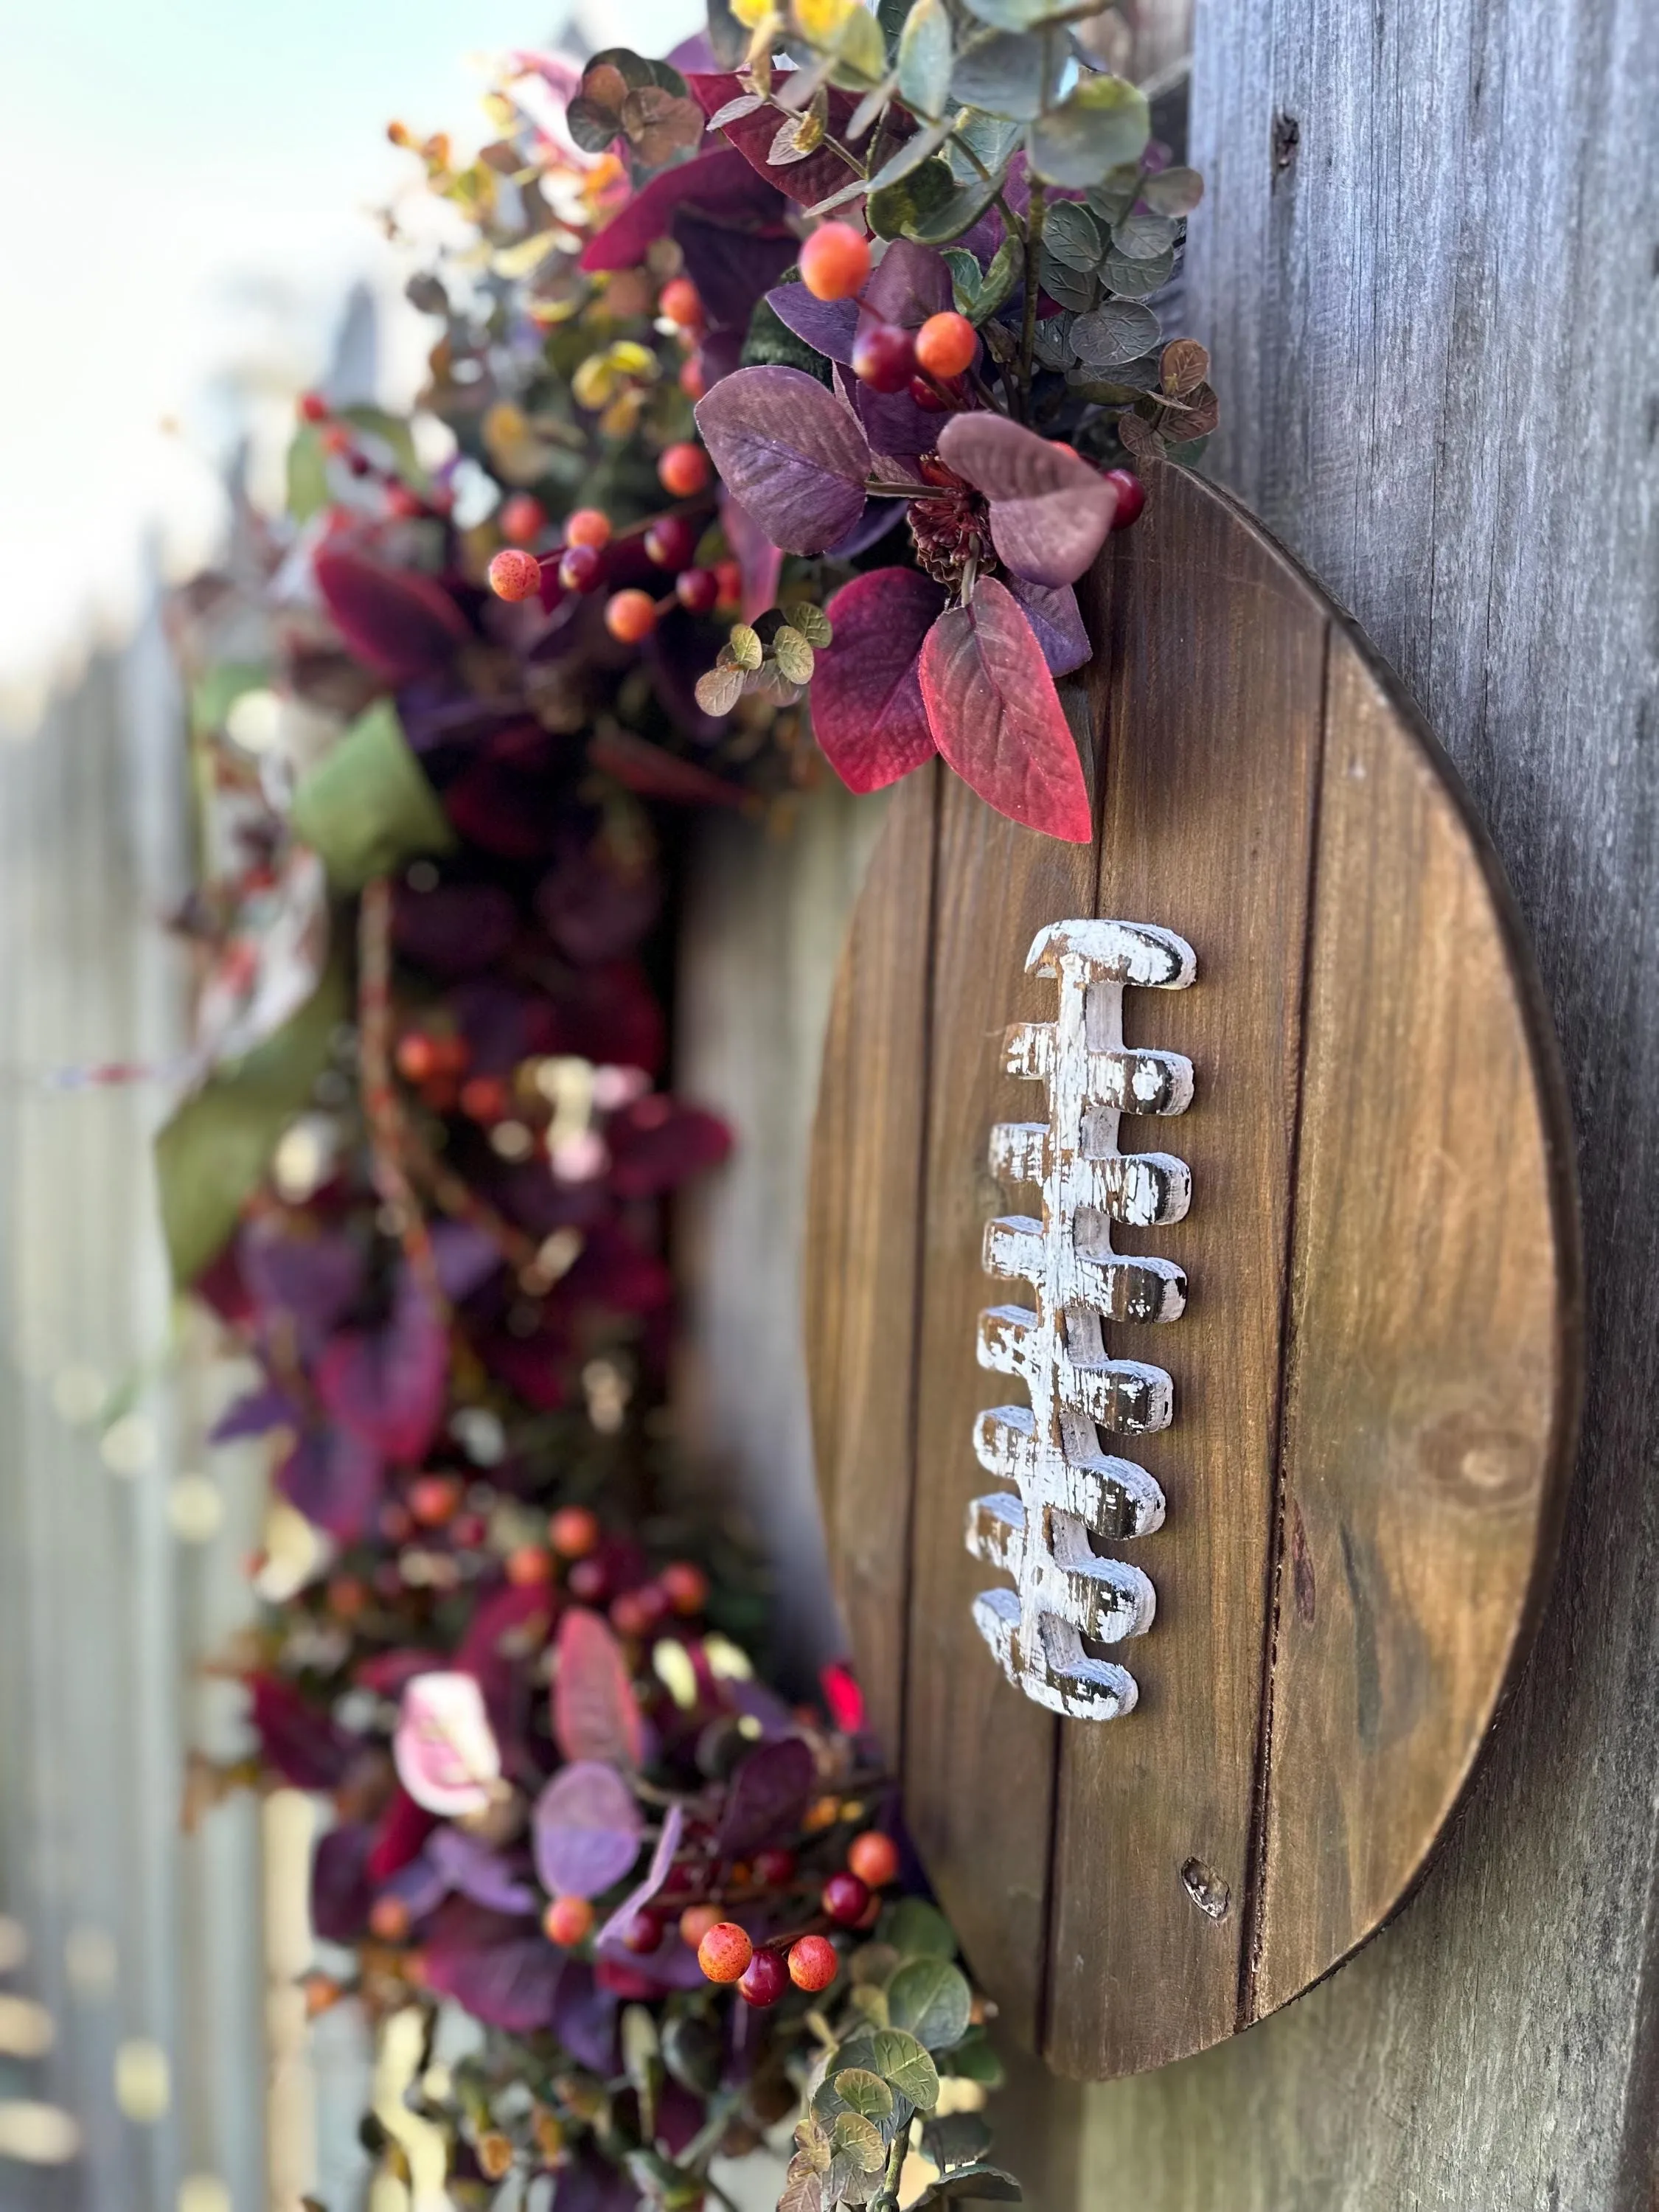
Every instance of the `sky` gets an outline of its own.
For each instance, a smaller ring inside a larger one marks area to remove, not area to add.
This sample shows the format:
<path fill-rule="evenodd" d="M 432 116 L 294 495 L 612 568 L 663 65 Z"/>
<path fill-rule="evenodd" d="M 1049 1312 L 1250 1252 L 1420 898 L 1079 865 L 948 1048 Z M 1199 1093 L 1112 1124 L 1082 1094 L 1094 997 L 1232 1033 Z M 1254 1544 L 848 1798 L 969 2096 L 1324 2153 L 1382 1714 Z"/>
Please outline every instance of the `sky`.
<path fill-rule="evenodd" d="M 26 718 L 40 688 L 98 635 L 117 635 L 132 615 L 150 544 L 174 574 L 209 556 L 224 514 L 216 472 L 238 423 L 248 422 L 274 447 L 298 392 L 321 371 L 349 286 L 362 276 L 386 303 L 381 397 L 394 403 L 413 396 L 428 324 L 397 306 L 405 269 L 379 234 L 373 211 L 412 187 L 418 166 L 385 140 L 390 118 L 477 144 L 487 133 L 478 103 L 492 55 L 550 42 L 568 15 L 566 0 L 0 0 L 0 725 Z M 696 24 L 697 0 L 578 0 L 578 22 L 589 46 L 621 42 L 660 52 Z"/>

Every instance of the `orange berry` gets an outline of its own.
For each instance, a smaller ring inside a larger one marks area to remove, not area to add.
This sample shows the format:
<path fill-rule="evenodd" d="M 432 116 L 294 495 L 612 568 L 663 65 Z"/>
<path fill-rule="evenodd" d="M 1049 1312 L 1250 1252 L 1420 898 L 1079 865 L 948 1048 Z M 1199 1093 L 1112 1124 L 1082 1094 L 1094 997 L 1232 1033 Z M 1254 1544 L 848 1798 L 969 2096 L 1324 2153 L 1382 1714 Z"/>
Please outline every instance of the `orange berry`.
<path fill-rule="evenodd" d="M 691 497 L 705 489 L 710 479 L 711 465 L 708 455 L 700 445 L 683 441 L 665 448 L 658 463 L 658 476 L 665 490 L 676 497 Z"/>
<path fill-rule="evenodd" d="M 330 2009 L 339 2002 L 343 1993 L 339 1983 L 325 1974 L 313 1972 L 304 1977 L 301 1985 L 303 1990 L 307 2019 L 313 2019 Z"/>
<path fill-rule="evenodd" d="M 573 1895 L 565 1895 L 551 1899 L 543 1917 L 543 1928 L 550 1942 L 567 1949 L 582 1942 L 591 1931 L 596 1917 L 593 1906 L 588 1899 Z"/>
<path fill-rule="evenodd" d="M 963 374 L 971 366 L 978 343 L 973 326 L 962 314 L 949 310 L 930 317 L 922 325 L 915 338 L 915 356 L 921 369 L 939 379 L 951 379 Z"/>
<path fill-rule="evenodd" d="M 749 1967 L 755 1953 L 749 1934 L 735 1923 L 718 1921 L 705 1933 L 698 1946 L 698 1962 L 706 1978 L 719 1984 L 738 1982 Z"/>
<path fill-rule="evenodd" d="M 900 1861 L 898 1849 L 892 1838 L 880 1831 L 870 1830 L 855 1838 L 848 1850 L 847 1863 L 850 1870 L 872 1889 L 881 1888 L 893 1881 L 898 1874 Z"/>
<path fill-rule="evenodd" d="M 610 542 L 612 533 L 611 520 L 600 509 L 586 507 L 575 510 L 567 518 L 564 527 L 564 543 L 568 545 L 585 545 L 600 550 Z"/>
<path fill-rule="evenodd" d="M 809 1807 L 803 1819 L 803 1828 L 807 1834 L 818 1832 L 834 1825 L 839 1817 L 839 1802 L 835 1796 L 823 1796 L 814 1801 Z"/>
<path fill-rule="evenodd" d="M 459 1101 L 461 1109 L 469 1118 L 484 1123 L 493 1123 L 504 1118 L 510 1109 L 511 1098 L 507 1085 L 500 1076 L 482 1075 L 471 1078 L 461 1086 Z"/>
<path fill-rule="evenodd" d="M 353 441 L 350 430 L 343 425 L 333 423 L 323 431 L 320 441 L 324 452 L 336 458 L 344 455 L 351 450 Z"/>
<path fill-rule="evenodd" d="M 493 592 L 504 600 L 515 603 L 529 599 L 539 590 L 542 567 L 534 556 L 527 551 L 509 548 L 498 552 L 489 563 L 488 580 Z"/>
<path fill-rule="evenodd" d="M 490 2131 L 479 2136 L 475 2146 L 475 2154 L 479 2168 L 486 2180 L 495 2181 L 502 2179 L 511 2172 L 514 2162 L 514 2149 L 510 2139 L 501 2132 Z"/>
<path fill-rule="evenodd" d="M 434 1528 L 444 1524 L 453 1517 L 461 1501 L 464 1486 L 459 1477 L 435 1474 L 420 1476 L 410 1486 L 408 1494 L 409 1509 L 415 1521 L 420 1525 Z"/>
<path fill-rule="evenodd" d="M 689 1906 L 682 1912 L 678 1924 L 681 1939 L 691 1948 L 699 1949 L 704 1938 L 720 1921 L 720 1909 L 713 1905 L 703 1904 Z"/>
<path fill-rule="evenodd" d="M 526 1545 L 516 1548 L 507 1555 L 504 1565 L 507 1581 L 515 1587 L 530 1588 L 548 1582 L 551 1577 L 551 1562 L 548 1553 L 538 1547 Z"/>
<path fill-rule="evenodd" d="M 555 1510 L 549 1522 L 549 1537 L 553 1551 L 566 1560 L 577 1560 L 589 1556 L 598 1549 L 602 1536 L 599 1519 L 591 1509 L 582 1506 L 568 1506 Z"/>
<path fill-rule="evenodd" d="M 690 278 L 682 276 L 672 278 L 663 288 L 659 304 L 662 316 L 683 330 L 696 330 L 701 327 L 704 319 L 702 304 L 695 285 Z"/>
<path fill-rule="evenodd" d="M 547 516 L 540 502 L 530 495 L 520 492 L 512 495 L 501 506 L 500 525 L 502 536 L 512 545 L 528 546 L 546 527 Z"/>
<path fill-rule="evenodd" d="M 708 386 L 707 378 L 699 356 L 694 354 L 682 364 L 678 379 L 679 388 L 694 404 L 706 396 Z"/>
<path fill-rule="evenodd" d="M 382 1942 L 394 1943 L 403 1941 L 408 1934 L 410 1924 L 410 1917 L 408 1906 L 403 1899 L 394 1894 L 386 1894 L 376 1899 L 372 1905 L 368 1917 L 371 1932 Z"/>
<path fill-rule="evenodd" d="M 799 257 L 800 276 L 808 291 L 820 301 L 832 301 L 851 297 L 860 290 L 870 273 L 871 254 L 868 240 L 850 224 L 834 221 L 823 223 L 804 242 Z"/>
<path fill-rule="evenodd" d="M 743 594 L 743 576 L 740 564 L 733 558 L 717 562 L 714 570 L 718 587 L 717 608 L 720 610 L 734 610 L 740 606 Z"/>
<path fill-rule="evenodd" d="M 626 589 L 613 595 L 607 603 L 605 617 L 607 629 L 617 640 L 626 644 L 638 644 L 649 635 L 656 623 L 657 612 L 654 602 L 646 592 L 637 589 Z"/>
<path fill-rule="evenodd" d="M 816 1993 L 831 1985 L 839 1970 L 839 1960 L 833 1945 L 823 1936 L 810 1935 L 799 1939 L 791 1948 L 787 1960 L 790 1978 L 799 1989 Z"/>
<path fill-rule="evenodd" d="M 673 1612 L 691 1617 L 702 1613 L 706 1606 L 709 1593 L 708 1578 L 701 1568 L 689 1561 L 673 1561 L 665 1568 L 659 1578 L 659 1584 Z"/>

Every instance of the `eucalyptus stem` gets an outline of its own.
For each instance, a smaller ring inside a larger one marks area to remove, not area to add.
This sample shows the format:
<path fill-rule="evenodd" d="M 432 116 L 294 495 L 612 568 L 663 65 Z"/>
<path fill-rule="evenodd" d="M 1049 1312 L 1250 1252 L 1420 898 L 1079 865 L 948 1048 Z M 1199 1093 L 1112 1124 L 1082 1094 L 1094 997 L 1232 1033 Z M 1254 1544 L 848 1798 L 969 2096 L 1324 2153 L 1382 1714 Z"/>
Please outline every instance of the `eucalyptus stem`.
<path fill-rule="evenodd" d="M 870 2212 L 897 2212 L 899 2181 L 905 2154 L 908 2146 L 908 2127 L 898 2130 L 890 2147 L 881 2188 L 872 2202 Z"/>
<path fill-rule="evenodd" d="M 1024 312 L 1019 363 L 1019 383 L 1022 398 L 1028 411 L 1037 316 L 1039 258 L 1046 201 L 1044 187 L 1039 180 L 1032 179 L 1025 239 Z"/>

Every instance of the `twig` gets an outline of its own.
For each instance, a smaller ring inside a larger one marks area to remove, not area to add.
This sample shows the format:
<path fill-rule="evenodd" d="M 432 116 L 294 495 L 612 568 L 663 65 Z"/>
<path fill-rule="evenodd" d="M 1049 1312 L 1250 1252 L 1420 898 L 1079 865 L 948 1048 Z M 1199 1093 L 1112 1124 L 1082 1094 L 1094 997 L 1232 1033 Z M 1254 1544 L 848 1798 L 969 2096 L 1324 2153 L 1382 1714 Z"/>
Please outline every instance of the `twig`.
<path fill-rule="evenodd" d="M 372 1180 L 403 1249 L 412 1277 L 439 1313 L 447 1311 L 429 1232 L 404 1166 L 406 1132 L 401 1104 L 392 1075 L 390 981 L 392 896 L 388 877 L 373 878 L 361 894 L 358 930 L 358 1003 L 360 1085 L 368 1136 Z"/>

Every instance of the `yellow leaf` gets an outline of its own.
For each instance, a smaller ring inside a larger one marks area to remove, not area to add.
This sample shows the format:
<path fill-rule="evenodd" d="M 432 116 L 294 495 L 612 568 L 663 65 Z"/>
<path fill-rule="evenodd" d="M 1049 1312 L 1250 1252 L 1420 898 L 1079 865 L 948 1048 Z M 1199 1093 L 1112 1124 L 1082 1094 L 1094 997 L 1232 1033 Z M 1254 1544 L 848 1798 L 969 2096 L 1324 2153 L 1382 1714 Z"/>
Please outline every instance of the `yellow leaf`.
<path fill-rule="evenodd" d="M 817 47 L 833 47 L 842 28 L 856 8 L 858 0 L 794 0 L 793 10 L 796 25 L 801 34 Z"/>
<path fill-rule="evenodd" d="M 495 252 L 492 264 L 495 273 L 508 279 L 520 279 L 528 276 L 560 245 L 563 234 L 557 229 L 549 229 L 531 235 Z"/>
<path fill-rule="evenodd" d="M 617 380 L 616 371 L 605 356 L 597 355 L 590 356 L 578 366 L 571 379 L 572 394 L 578 405 L 587 410 L 597 410 L 605 404 L 614 393 Z"/>

